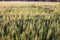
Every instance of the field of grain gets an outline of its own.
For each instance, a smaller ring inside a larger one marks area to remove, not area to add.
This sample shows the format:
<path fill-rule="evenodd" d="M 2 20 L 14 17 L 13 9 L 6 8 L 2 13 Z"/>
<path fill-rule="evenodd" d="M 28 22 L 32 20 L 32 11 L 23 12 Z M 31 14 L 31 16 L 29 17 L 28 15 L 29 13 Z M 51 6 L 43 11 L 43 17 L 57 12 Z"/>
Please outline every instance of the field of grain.
<path fill-rule="evenodd" d="M 50 3 L 46 2 L 47 3 L 41 2 L 43 3 L 39 2 L 30 2 L 32 3 L 28 2 L 30 3 L 26 2 L 21 3 L 23 2 L 18 3 L 20 2 L 0 2 L 0 40 L 60 40 L 60 3 L 52 3 L 48 2 Z"/>

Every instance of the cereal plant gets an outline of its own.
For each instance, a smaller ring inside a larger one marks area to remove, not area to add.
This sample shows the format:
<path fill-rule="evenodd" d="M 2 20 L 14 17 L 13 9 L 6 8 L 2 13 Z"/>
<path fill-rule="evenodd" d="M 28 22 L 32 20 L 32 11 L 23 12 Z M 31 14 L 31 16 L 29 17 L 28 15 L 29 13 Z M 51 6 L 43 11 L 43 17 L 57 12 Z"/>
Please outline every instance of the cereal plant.
<path fill-rule="evenodd" d="M 59 4 L 57 8 L 57 6 L 45 5 L 36 5 L 38 6 L 34 5 L 30 5 L 28 6 L 12 6 L 0 7 L 0 40 L 60 40 L 60 11 L 59 13 L 60 9 L 58 8 L 60 8 Z"/>

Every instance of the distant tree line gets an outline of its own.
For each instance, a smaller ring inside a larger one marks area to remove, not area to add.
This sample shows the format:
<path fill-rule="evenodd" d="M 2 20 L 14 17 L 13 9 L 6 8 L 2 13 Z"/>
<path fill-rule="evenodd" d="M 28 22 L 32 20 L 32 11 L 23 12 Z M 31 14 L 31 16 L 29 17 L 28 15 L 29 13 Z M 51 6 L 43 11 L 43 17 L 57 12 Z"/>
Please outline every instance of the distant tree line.
<path fill-rule="evenodd" d="M 1 1 L 39 1 L 50 2 L 60 2 L 60 0 L 0 0 Z"/>

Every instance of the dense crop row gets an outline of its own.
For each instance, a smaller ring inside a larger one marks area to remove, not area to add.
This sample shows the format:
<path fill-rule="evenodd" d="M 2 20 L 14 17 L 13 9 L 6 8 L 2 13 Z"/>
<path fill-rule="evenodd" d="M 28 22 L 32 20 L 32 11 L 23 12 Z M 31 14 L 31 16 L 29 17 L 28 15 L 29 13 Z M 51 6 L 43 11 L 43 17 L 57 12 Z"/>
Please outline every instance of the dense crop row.
<path fill-rule="evenodd" d="M 60 11 L 59 13 L 60 9 L 59 10 L 60 7 L 58 6 L 59 7 L 55 6 L 51 6 L 47 5 L 37 6 L 31 5 L 33 6 L 21 6 L 23 7 L 19 6 L 15 6 L 5 7 L 0 7 L 0 40 L 60 40 Z"/>

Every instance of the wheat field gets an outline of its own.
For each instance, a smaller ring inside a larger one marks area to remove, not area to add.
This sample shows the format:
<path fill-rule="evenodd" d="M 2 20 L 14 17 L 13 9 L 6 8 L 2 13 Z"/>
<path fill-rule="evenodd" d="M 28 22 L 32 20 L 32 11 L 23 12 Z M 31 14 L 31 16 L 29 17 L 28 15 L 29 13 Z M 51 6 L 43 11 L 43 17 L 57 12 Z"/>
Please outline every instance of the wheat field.
<path fill-rule="evenodd" d="M 0 40 L 60 40 L 60 3 L 57 3 L 53 2 L 55 3 L 51 2 L 0 2 Z"/>

